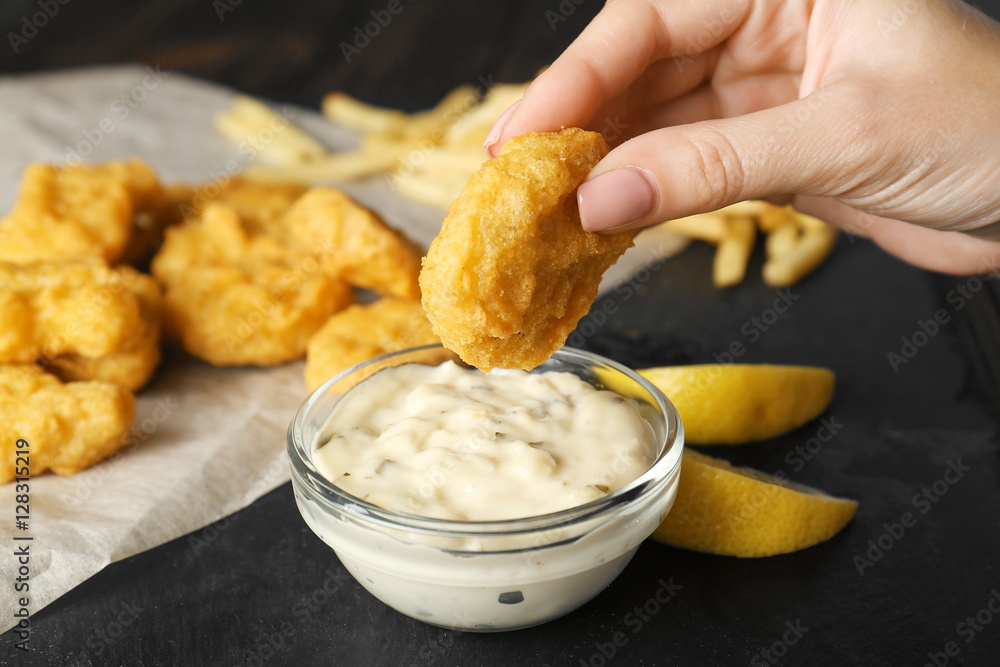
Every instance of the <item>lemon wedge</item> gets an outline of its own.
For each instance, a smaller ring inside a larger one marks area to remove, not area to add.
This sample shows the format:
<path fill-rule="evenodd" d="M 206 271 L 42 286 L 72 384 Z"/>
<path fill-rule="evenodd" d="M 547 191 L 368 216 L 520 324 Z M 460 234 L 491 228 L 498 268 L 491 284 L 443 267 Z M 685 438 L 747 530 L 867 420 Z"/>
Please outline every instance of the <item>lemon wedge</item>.
<path fill-rule="evenodd" d="M 857 508 L 856 501 L 831 496 L 819 490 L 745 468 L 735 467 L 727 461 L 685 449 L 676 500 L 672 508 L 651 538 L 669 545 L 708 553 L 741 557 L 761 557 L 793 552 L 826 541 L 838 533 L 853 517 Z"/>
<path fill-rule="evenodd" d="M 822 413 L 831 401 L 834 384 L 834 373 L 828 369 L 802 366 L 758 364 L 705 364 L 641 369 L 637 371 L 663 392 L 676 408 L 684 425 L 686 442 L 694 445 L 738 444 L 770 438 L 799 427 Z"/>

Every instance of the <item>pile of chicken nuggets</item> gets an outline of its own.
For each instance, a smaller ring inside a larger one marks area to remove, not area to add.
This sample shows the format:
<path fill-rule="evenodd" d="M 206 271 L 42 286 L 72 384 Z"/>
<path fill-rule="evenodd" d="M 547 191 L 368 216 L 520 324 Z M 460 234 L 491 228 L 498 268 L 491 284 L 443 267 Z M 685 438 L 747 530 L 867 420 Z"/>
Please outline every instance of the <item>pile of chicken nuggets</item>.
<path fill-rule="evenodd" d="M 265 366 L 301 359 L 310 350 L 306 373 L 309 390 L 358 361 L 402 347 L 437 341 L 421 308 L 418 281 L 422 249 L 341 191 L 332 188 L 253 184 L 237 179 L 195 186 L 163 185 L 149 165 L 135 159 L 98 165 L 31 165 L 24 173 L 16 204 L 0 222 L 0 453 L 0 484 L 14 479 L 14 444 L 19 437 L 32 443 L 32 473 L 73 474 L 105 458 L 129 441 L 137 393 L 151 381 L 161 361 L 162 339 L 175 339 L 189 355 L 218 366 Z M 360 294 L 370 302 L 355 303 Z"/>

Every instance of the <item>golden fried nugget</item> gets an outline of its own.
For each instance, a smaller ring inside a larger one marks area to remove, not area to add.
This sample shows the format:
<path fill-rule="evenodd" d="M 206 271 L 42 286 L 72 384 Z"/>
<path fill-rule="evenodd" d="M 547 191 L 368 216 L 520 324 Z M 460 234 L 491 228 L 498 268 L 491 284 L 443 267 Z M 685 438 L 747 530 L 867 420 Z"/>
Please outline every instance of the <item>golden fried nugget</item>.
<path fill-rule="evenodd" d="M 42 357 L 54 357 L 67 354 L 95 358 L 124 350 L 142 335 L 144 324 L 140 300 L 129 287 L 130 279 L 122 270 L 111 269 L 99 258 L 60 262 L 44 262 L 22 265 L 0 262 L 0 363 L 30 363 Z"/>
<path fill-rule="evenodd" d="M 411 347 L 439 342 L 418 301 L 389 298 L 384 298 L 371 303 L 353 305 L 333 315 L 310 339 L 308 344 L 305 377 L 307 387 L 311 391 L 336 374 L 356 364 L 379 355 Z"/>
<path fill-rule="evenodd" d="M 239 265 L 197 265 L 189 267 L 183 276 L 167 286 L 165 294 L 167 326 L 190 354 L 219 366 L 279 364 L 303 357 L 308 340 L 332 314 L 353 303 L 353 293 L 347 284 L 323 272 L 312 257 L 307 257 L 299 263 L 244 262 Z"/>
<path fill-rule="evenodd" d="M 161 360 L 160 333 L 159 325 L 144 328 L 142 335 L 125 349 L 94 359 L 76 355 L 62 355 L 45 361 L 45 369 L 65 382 L 92 380 L 116 384 L 132 391 L 138 391 L 151 379 Z"/>
<path fill-rule="evenodd" d="M 121 257 L 129 241 L 136 213 L 153 211 L 163 203 L 163 192 L 155 175 L 148 165 L 138 160 L 97 165 L 57 166 L 41 164 L 30 165 L 24 173 L 18 197 L 11 212 L 0 221 L 0 261 L 23 263 L 66 258 L 99 257 L 113 264 Z"/>
<path fill-rule="evenodd" d="M 75 473 L 100 461 L 122 446 L 133 420 L 135 399 L 132 393 L 118 385 L 101 382 L 76 382 L 65 384 L 36 367 L 28 365 L 0 365 L 0 483 L 10 482 L 16 475 L 16 456 L 28 456 L 31 477 L 50 469 L 60 475 Z M 19 438 L 27 441 L 28 447 L 18 449 L 16 445 Z"/>
<path fill-rule="evenodd" d="M 353 294 L 346 282 L 327 273 L 315 257 L 290 250 L 276 236 L 254 232 L 234 208 L 211 203 L 200 217 L 168 230 L 162 247 L 152 262 L 153 273 L 165 286 L 165 322 L 167 331 L 180 340 L 189 353 L 216 365 L 268 365 L 286 362 L 304 356 L 308 339 L 332 314 L 353 302 Z"/>
<path fill-rule="evenodd" d="M 592 168 L 609 150 L 600 134 L 572 128 L 553 133 L 529 133 L 509 140 L 496 158 L 488 161 L 471 179 L 454 202 L 423 263 L 420 281 L 424 308 L 436 334 L 465 361 L 485 371 L 496 367 L 532 369 L 559 348 L 595 299 L 602 274 L 632 243 L 631 231 L 605 235 L 583 231 L 574 191 Z"/>
<path fill-rule="evenodd" d="M 141 389 L 151 378 L 161 360 L 160 337 L 163 312 L 163 300 L 158 283 L 151 277 L 124 265 L 117 270 L 124 285 L 138 300 L 142 324 L 135 334 L 132 341 L 119 350 L 98 358 L 91 358 L 72 354 L 62 355 L 44 360 L 45 369 L 64 381 L 96 380 L 118 384 L 134 391 Z"/>
<path fill-rule="evenodd" d="M 184 220 L 196 219 L 212 204 L 222 204 L 236 211 L 250 232 L 256 234 L 270 234 L 284 240 L 287 235 L 282 219 L 289 209 L 307 190 L 306 186 L 299 184 L 263 184 L 239 178 L 233 178 L 222 184 L 207 183 L 188 189 L 186 199 L 178 206 Z"/>
<path fill-rule="evenodd" d="M 421 249 L 398 230 L 392 228 L 371 211 L 359 205 L 344 193 L 331 188 L 318 187 L 312 189 L 299 199 L 288 213 L 286 220 L 295 248 L 316 255 L 331 273 L 341 276 L 353 285 L 372 290 L 382 295 L 415 300 L 420 298 L 418 279 L 420 268 Z"/>
<path fill-rule="evenodd" d="M 168 285 L 183 277 L 191 266 L 235 266 L 244 263 L 255 265 L 270 263 L 283 264 L 295 255 L 275 236 L 254 232 L 248 222 L 237 210 L 225 205 L 212 203 L 207 206 L 201 216 L 167 230 L 163 244 L 152 261 L 151 271 L 163 284 Z"/>

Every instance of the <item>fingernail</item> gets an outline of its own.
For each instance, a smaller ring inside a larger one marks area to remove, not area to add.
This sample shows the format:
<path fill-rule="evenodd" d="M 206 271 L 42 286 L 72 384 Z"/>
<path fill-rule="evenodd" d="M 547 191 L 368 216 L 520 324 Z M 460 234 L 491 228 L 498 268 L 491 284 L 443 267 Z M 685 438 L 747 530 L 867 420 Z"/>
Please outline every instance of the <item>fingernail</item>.
<path fill-rule="evenodd" d="M 603 231 L 622 227 L 647 215 L 652 211 L 655 203 L 655 191 L 649 178 L 642 170 L 634 168 L 622 168 L 605 173 L 585 182 L 579 186 L 577 196 L 582 226 L 585 231 Z"/>
<path fill-rule="evenodd" d="M 484 152 L 492 156 L 491 149 L 497 143 L 504 128 L 507 122 L 522 100 L 517 100 L 500 115 L 491 129 L 484 143 L 483 148 Z"/>

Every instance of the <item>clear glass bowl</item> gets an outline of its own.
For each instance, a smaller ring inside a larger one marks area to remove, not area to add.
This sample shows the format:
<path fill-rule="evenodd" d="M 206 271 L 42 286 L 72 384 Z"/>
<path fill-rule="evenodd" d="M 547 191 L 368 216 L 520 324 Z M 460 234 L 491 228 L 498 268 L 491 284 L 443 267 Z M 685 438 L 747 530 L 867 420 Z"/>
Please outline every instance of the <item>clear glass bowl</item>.
<path fill-rule="evenodd" d="M 623 570 L 642 541 L 652 534 L 672 505 L 677 491 L 683 442 L 683 428 L 675 408 L 654 386 L 633 371 L 603 357 L 570 348 L 563 348 L 532 372 L 559 371 L 573 373 L 595 386 L 610 389 L 633 401 L 653 432 L 657 449 L 655 460 L 645 473 L 619 490 L 601 498 L 567 510 L 515 520 L 475 522 L 441 520 L 390 511 L 360 500 L 335 486 L 314 466 L 315 445 L 340 397 L 359 382 L 384 368 L 409 363 L 438 364 L 455 356 L 437 344 L 387 354 L 344 371 L 310 394 L 289 427 L 287 442 L 295 500 L 305 521 L 334 551 L 358 582 L 383 602 L 402 613 L 430 624 L 457 630 L 489 632 L 525 628 L 563 616 L 596 596 Z"/>

